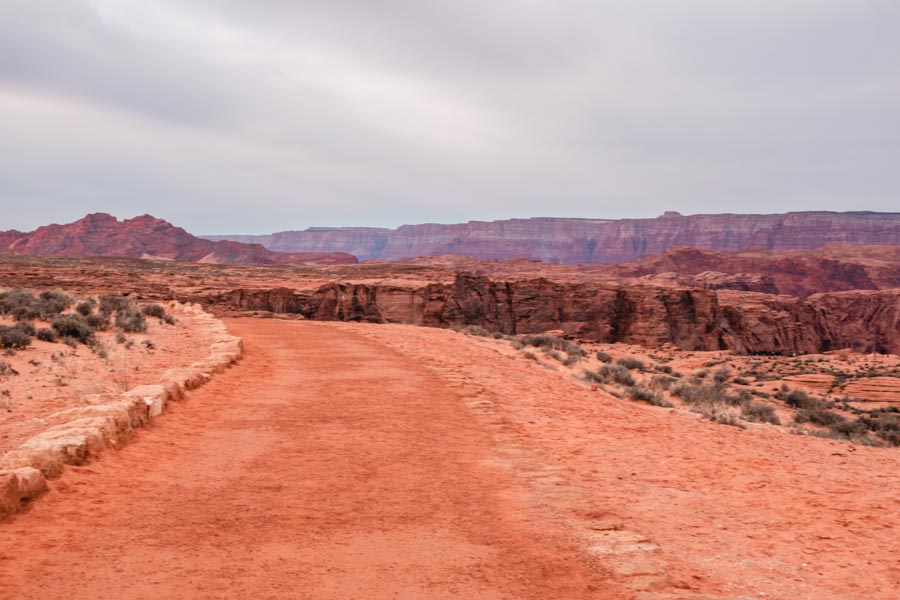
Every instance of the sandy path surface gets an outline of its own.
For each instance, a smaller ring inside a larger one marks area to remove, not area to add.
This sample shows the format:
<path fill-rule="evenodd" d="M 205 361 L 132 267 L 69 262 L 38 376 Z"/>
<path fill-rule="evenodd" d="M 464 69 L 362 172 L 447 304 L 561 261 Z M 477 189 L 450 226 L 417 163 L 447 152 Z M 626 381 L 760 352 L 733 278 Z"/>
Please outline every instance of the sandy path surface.
<path fill-rule="evenodd" d="M 378 326 L 344 323 L 331 326 L 368 337 L 415 359 L 456 388 L 485 430 L 492 432 L 499 461 L 529 492 L 521 497 L 540 513 L 545 526 L 569 529 L 621 581 L 630 586 L 662 582 L 672 586 L 662 591 L 730 597 L 818 600 L 896 600 L 900 595 L 900 454 L 896 448 L 870 448 L 839 441 L 794 435 L 779 426 L 748 424 L 747 431 L 713 423 L 687 411 L 667 409 L 616 398 L 592 389 L 552 366 L 525 359 L 506 342 L 443 330 L 402 325 Z M 652 551 L 611 553 L 610 548 L 629 551 L 627 531 L 658 547 Z M 620 532 L 605 531 L 609 523 L 620 524 Z"/>
<path fill-rule="evenodd" d="M 172 408 L 121 451 L 109 451 L 83 468 L 70 468 L 32 508 L 0 525 L 0 598 L 598 598 L 613 599 L 633 596 L 617 590 L 602 565 L 594 564 L 567 530 L 539 519 L 530 490 L 496 460 L 496 441 L 447 380 L 409 356 L 351 331 L 317 323 L 235 320 L 228 326 L 245 340 L 246 359 Z"/>

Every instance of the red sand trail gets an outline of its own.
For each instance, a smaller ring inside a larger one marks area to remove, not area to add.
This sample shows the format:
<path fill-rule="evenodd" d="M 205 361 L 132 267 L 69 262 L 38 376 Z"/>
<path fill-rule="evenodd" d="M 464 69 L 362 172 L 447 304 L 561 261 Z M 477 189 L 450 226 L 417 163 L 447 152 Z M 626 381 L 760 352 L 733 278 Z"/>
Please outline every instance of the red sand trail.
<path fill-rule="evenodd" d="M 363 336 L 322 324 L 271 320 L 231 320 L 228 326 L 245 340 L 246 359 L 170 409 L 121 451 L 109 451 L 82 468 L 70 468 L 31 509 L 0 525 L 0 598 L 136 598 L 610 598 L 632 597 L 588 560 L 566 533 L 536 519 L 522 504 L 525 491 L 508 472 L 491 464 L 493 439 L 445 380 L 407 356 Z"/>

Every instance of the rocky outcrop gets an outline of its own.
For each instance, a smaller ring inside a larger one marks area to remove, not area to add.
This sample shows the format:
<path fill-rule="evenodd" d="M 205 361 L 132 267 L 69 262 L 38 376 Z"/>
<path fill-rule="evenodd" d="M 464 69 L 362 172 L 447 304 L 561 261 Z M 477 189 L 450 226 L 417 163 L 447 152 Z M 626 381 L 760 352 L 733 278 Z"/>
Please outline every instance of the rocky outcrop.
<path fill-rule="evenodd" d="M 166 221 L 147 215 L 121 221 L 107 214 L 98 213 L 89 215 L 78 221 L 63 225 L 47 225 L 29 233 L 13 231 L 0 232 L 0 253 L 86 257 L 91 256 L 111 256 L 219 264 L 351 264 L 357 262 L 356 258 L 346 253 L 280 253 L 271 251 L 260 245 L 226 241 L 215 242 L 196 237 Z"/>
<path fill-rule="evenodd" d="M 900 354 L 900 288 L 873 292 L 860 290 L 820 294 L 809 297 L 809 303 L 815 307 L 822 322 L 828 324 L 831 349 L 849 348 L 859 352 L 872 352 Z"/>
<path fill-rule="evenodd" d="M 46 479 L 58 476 L 66 465 L 80 465 L 107 447 L 118 448 L 128 440 L 134 430 L 144 426 L 163 412 L 167 403 L 182 400 L 184 391 L 198 387 L 239 360 L 243 352 L 241 339 L 230 335 L 223 324 L 196 305 L 189 306 L 173 304 L 167 307 L 170 313 L 193 321 L 194 325 L 210 332 L 214 338 L 208 357 L 187 367 L 168 370 L 158 384 L 137 386 L 119 395 L 102 395 L 84 399 L 87 405 L 59 412 L 46 417 L 47 429 L 0 457 L 0 520 L 19 510 L 23 503 L 34 498 L 47 489 Z"/>
<path fill-rule="evenodd" d="M 747 215 L 725 214 L 683 216 L 670 211 L 659 218 L 609 220 L 593 219 L 535 218 L 445 225 L 439 224 L 404 225 L 394 230 L 366 228 L 318 228 L 301 231 L 286 231 L 267 236 L 215 236 L 207 239 L 256 242 L 278 251 L 342 251 L 351 253 L 361 260 L 384 260 L 447 254 L 459 254 L 484 259 L 504 260 L 515 257 L 574 264 L 627 262 L 677 246 L 720 251 L 734 251 L 750 248 L 769 249 L 807 249 L 835 243 L 900 245 L 900 213 L 845 212 L 802 212 L 767 215 Z"/>
<path fill-rule="evenodd" d="M 475 325 L 507 335 L 559 330 L 574 338 L 605 343 L 623 342 L 651 347 L 672 343 L 686 350 L 733 350 L 740 353 L 805 354 L 846 347 L 858 350 L 900 353 L 899 317 L 900 290 L 822 294 L 806 300 L 787 296 L 727 290 L 712 290 L 622 282 L 561 283 L 544 279 L 502 280 L 462 273 L 451 284 L 431 283 L 418 286 L 344 283 L 330 283 L 313 290 L 269 289 L 241 289 L 196 299 L 219 309 L 252 310 L 296 313 L 310 319 L 397 323 L 442 327 Z"/>

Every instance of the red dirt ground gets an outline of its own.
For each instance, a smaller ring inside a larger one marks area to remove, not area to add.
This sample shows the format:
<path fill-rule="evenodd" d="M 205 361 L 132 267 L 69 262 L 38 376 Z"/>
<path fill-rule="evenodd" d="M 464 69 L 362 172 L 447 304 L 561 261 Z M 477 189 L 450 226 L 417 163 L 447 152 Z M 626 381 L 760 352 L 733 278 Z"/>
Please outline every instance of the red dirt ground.
<path fill-rule="evenodd" d="M 821 600 L 896 598 L 900 583 L 900 453 L 786 434 L 765 427 L 744 431 L 698 419 L 696 415 L 617 400 L 523 358 L 507 344 L 436 329 L 249 319 L 227 321 L 234 334 L 244 336 L 246 359 L 171 409 L 121 451 L 109 451 L 83 468 L 70 468 L 31 509 L 0 525 L 0 598 L 632 598 L 636 587 L 671 593 Z M 632 535 L 647 552 L 609 552 L 609 537 Z"/>

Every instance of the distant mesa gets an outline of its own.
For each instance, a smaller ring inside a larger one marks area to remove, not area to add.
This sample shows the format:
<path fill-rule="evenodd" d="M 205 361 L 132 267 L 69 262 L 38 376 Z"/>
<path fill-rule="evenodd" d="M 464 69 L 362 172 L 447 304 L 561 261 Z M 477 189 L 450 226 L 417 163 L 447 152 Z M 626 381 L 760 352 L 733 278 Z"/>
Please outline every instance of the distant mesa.
<path fill-rule="evenodd" d="M 404 225 L 396 229 L 357 227 L 322 227 L 257 236 L 233 235 L 205 237 L 210 240 L 261 244 L 270 250 L 284 252 L 345 252 L 364 260 L 389 260 L 455 254 L 482 259 L 503 260 L 518 258 L 570 264 L 613 263 L 627 262 L 680 246 L 726 252 L 754 249 L 776 250 L 815 249 L 833 243 L 900 245 L 900 213 L 850 212 L 798 212 L 765 215 L 733 214 L 682 215 L 674 210 L 655 218 L 610 220 L 598 219 L 546 218 L 518 219 L 445 225 L 437 224 Z"/>
<path fill-rule="evenodd" d="M 157 260 L 227 264 L 283 265 L 288 264 L 352 264 L 358 262 L 354 256 L 341 252 L 328 253 L 312 252 L 285 253 L 272 251 L 260 245 L 229 241 L 211 241 L 194 236 L 183 229 L 150 215 L 144 215 L 121 221 L 106 213 L 94 213 L 72 223 L 47 225 L 26 233 L 13 230 L 0 232 L 0 253 L 81 257 L 124 257 Z"/>

